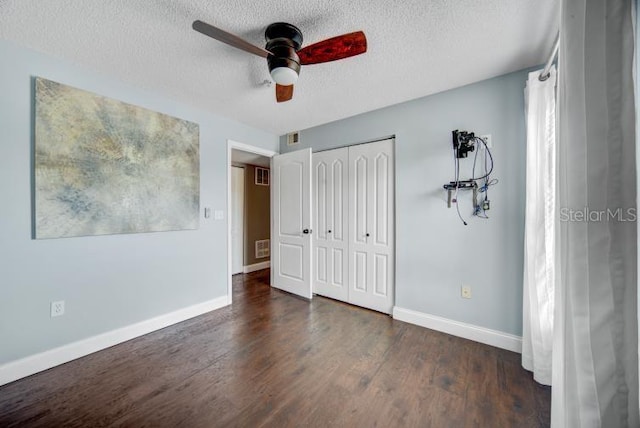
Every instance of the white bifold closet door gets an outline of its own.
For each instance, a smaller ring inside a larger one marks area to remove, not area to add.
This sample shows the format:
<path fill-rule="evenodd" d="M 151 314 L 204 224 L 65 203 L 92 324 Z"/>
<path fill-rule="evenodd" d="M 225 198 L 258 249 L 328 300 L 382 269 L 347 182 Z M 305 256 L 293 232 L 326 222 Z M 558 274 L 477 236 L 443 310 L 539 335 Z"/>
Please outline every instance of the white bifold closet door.
<path fill-rule="evenodd" d="M 386 313 L 391 313 L 393 305 L 394 251 L 394 178 L 393 139 L 354 146 L 349 150 L 349 244 L 349 302 L 358 305 Z"/>
<path fill-rule="evenodd" d="M 317 234 L 314 241 L 315 264 L 313 285 L 315 293 L 386 313 L 392 313 L 394 293 L 394 172 L 393 139 L 314 154 L 314 211 Z M 338 224 L 341 235 L 334 236 Z M 347 165 L 346 172 L 343 165 Z"/>
<path fill-rule="evenodd" d="M 314 293 L 342 301 L 348 301 L 348 185 L 348 148 L 343 148 L 313 154 L 314 232 L 314 277 L 313 289 Z"/>

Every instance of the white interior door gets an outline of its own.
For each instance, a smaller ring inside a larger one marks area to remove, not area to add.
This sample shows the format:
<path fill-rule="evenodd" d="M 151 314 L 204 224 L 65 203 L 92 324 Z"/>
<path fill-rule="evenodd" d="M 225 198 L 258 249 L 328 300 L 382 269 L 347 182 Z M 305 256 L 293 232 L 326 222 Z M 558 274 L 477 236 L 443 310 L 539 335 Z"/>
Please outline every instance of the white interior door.
<path fill-rule="evenodd" d="M 349 302 L 358 305 L 386 313 L 390 313 L 393 305 L 394 287 L 394 174 L 393 139 L 349 147 L 349 234 L 350 238 L 349 255 Z"/>
<path fill-rule="evenodd" d="M 232 262 L 232 274 L 242 273 L 244 266 L 244 168 L 236 167 L 232 167 L 231 176 L 231 228 Z"/>
<path fill-rule="evenodd" d="M 343 301 L 348 301 L 348 199 L 348 148 L 343 148 L 313 154 L 313 216 L 314 220 L 313 257 L 313 292 L 320 295 Z"/>
<path fill-rule="evenodd" d="M 311 149 L 305 149 L 272 157 L 272 204 L 272 272 L 271 284 L 276 288 L 311 299 L 312 245 L 311 196 L 312 192 L 311 177 Z"/>

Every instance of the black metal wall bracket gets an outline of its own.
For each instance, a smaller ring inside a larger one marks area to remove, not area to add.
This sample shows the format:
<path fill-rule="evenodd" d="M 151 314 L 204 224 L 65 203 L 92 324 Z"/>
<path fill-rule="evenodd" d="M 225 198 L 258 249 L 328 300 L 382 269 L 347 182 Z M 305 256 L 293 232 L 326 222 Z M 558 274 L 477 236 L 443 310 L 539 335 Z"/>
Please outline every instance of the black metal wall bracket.
<path fill-rule="evenodd" d="M 457 158 L 466 158 L 468 155 L 468 153 L 474 151 L 475 147 L 474 141 L 475 139 L 475 134 L 472 132 L 454 130 L 452 133 L 452 140 L 454 152 Z"/>
<path fill-rule="evenodd" d="M 478 186 L 474 180 L 466 180 L 462 181 L 456 181 L 458 182 L 453 181 L 446 184 L 442 186 L 447 192 L 447 204 L 448 208 L 451 208 L 452 198 L 452 192 L 456 190 L 468 190 L 472 189 L 474 192 L 474 204 L 477 197 L 477 192 Z"/>

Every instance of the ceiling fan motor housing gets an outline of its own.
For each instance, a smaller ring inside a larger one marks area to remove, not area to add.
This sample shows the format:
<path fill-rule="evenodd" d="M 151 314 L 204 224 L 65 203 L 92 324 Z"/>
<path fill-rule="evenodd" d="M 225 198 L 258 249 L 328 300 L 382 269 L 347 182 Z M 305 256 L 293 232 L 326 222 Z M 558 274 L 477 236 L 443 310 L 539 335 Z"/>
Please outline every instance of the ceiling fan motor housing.
<path fill-rule="evenodd" d="M 265 32 L 266 45 L 265 49 L 272 53 L 268 58 L 268 66 L 270 72 L 279 67 L 285 67 L 294 70 L 296 74 L 299 74 L 300 68 L 300 61 L 297 52 L 301 47 L 303 39 L 300 30 L 296 27 L 287 23 L 275 23 L 268 26 Z"/>

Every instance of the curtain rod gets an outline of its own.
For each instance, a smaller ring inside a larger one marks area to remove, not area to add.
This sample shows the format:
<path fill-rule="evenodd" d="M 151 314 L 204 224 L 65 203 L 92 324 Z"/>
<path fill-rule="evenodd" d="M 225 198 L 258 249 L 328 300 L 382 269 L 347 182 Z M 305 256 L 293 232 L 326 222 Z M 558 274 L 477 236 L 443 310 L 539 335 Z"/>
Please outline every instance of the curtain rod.
<path fill-rule="evenodd" d="M 560 36 L 559 31 L 554 44 L 554 46 L 550 56 L 545 65 L 545 66 L 539 76 L 539 81 L 546 81 L 550 76 L 550 69 L 553 62 L 557 55 L 559 48 Z"/>

